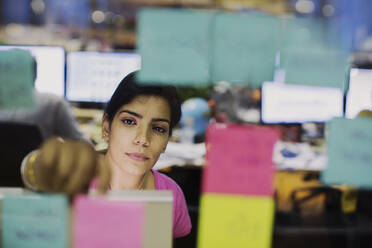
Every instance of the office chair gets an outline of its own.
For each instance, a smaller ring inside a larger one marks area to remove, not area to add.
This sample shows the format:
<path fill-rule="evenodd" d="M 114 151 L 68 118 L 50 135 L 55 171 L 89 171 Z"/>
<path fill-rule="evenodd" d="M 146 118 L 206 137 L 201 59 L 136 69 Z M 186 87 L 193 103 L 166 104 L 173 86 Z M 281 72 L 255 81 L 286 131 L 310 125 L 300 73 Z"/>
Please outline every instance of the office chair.
<path fill-rule="evenodd" d="M 31 151 L 38 148 L 41 144 L 43 140 L 41 133 L 38 126 L 30 124 L 24 124 L 8 122 L 0 122 L 0 187 L 24 187 L 20 171 L 21 163 L 24 157 Z"/>

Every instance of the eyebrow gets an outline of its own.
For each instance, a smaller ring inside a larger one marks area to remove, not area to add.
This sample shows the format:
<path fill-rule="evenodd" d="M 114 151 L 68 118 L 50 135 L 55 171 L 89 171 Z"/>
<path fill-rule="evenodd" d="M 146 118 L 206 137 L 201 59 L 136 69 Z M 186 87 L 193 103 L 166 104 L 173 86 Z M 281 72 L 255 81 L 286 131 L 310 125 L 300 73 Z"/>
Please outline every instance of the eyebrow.
<path fill-rule="evenodd" d="M 128 110 L 123 110 L 119 111 L 119 114 L 123 113 L 127 113 L 141 119 L 143 118 L 143 116 L 135 112 Z M 170 124 L 170 121 L 168 119 L 162 118 L 153 118 L 152 121 L 159 122 L 165 122 L 169 124 Z"/>

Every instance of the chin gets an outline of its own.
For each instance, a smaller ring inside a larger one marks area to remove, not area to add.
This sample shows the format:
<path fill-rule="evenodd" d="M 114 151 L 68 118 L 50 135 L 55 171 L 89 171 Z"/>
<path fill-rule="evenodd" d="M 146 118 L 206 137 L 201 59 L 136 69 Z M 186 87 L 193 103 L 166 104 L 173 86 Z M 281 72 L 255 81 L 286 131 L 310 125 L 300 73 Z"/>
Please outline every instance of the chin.
<path fill-rule="evenodd" d="M 142 175 L 146 173 L 146 172 L 150 170 L 151 169 L 146 169 L 138 165 L 132 165 L 130 169 L 126 170 L 128 171 L 128 173 L 135 175 Z"/>

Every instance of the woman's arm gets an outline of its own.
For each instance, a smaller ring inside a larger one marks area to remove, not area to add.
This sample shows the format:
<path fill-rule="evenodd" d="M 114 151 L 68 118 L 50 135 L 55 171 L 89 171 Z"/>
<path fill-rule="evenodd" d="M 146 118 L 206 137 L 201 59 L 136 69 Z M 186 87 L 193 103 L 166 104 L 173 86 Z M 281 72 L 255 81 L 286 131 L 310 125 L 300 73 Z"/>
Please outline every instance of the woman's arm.
<path fill-rule="evenodd" d="M 33 165 L 35 158 L 36 160 L 37 152 L 39 150 L 35 150 L 31 152 L 22 160 L 21 169 L 21 174 L 22 180 L 26 188 L 36 191 L 38 190 L 38 187 L 35 180 Z"/>
<path fill-rule="evenodd" d="M 86 193 L 93 178 L 98 178 L 99 182 L 99 190 L 104 191 L 108 188 L 110 176 L 109 167 L 105 165 L 103 156 L 95 151 L 92 145 L 85 141 L 67 140 L 63 140 L 60 138 L 52 138 L 43 143 L 40 149 L 32 152 L 25 157 L 22 163 L 21 168 L 22 178 L 26 187 L 30 189 L 46 192 L 56 192 L 65 193 L 72 196 L 81 193 Z"/>

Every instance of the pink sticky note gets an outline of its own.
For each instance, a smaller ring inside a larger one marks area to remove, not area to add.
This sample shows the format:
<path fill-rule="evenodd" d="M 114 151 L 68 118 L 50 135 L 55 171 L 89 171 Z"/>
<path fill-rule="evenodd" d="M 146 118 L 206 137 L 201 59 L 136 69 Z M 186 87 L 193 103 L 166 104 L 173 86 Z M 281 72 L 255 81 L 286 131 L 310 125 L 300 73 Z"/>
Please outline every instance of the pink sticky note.
<path fill-rule="evenodd" d="M 134 202 L 127 202 L 111 200 L 103 197 L 95 198 L 89 198 L 85 196 L 80 196 L 75 199 L 74 206 L 74 229 L 73 242 L 75 248 L 101 248 L 103 247 L 118 248 L 128 247 L 133 248 L 143 248 L 144 232 L 144 210 L 145 208 L 144 203 Z"/>
<path fill-rule="evenodd" d="M 222 193 L 235 194 L 273 196 L 273 177 L 275 169 L 272 161 L 273 149 L 275 143 L 279 137 L 279 132 L 277 129 L 259 126 L 217 124 L 209 125 L 207 132 L 207 164 L 204 169 L 203 174 L 203 192 L 214 193 Z"/>

